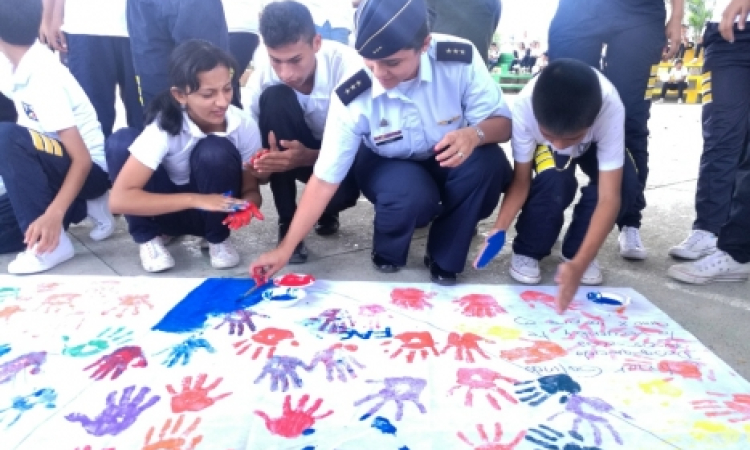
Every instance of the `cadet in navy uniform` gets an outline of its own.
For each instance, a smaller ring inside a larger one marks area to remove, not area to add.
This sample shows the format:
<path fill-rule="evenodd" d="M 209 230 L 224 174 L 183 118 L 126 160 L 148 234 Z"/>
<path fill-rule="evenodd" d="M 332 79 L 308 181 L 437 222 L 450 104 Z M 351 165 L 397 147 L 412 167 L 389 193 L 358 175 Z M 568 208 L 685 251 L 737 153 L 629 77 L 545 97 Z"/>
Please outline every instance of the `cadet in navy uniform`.
<path fill-rule="evenodd" d="M 357 182 L 363 193 L 376 207 L 372 261 L 381 272 L 394 272 L 405 265 L 414 229 L 432 223 L 424 259 L 434 282 L 445 285 L 455 284 L 457 273 L 463 271 L 477 221 L 490 215 L 510 180 L 511 166 L 497 143 L 509 140 L 511 127 L 510 113 L 498 85 L 492 80 L 484 64 L 484 59 L 468 41 L 441 35 L 430 36 L 424 0 L 380 0 L 361 3 L 355 18 L 357 33 L 355 46 L 367 66 L 339 87 L 332 99 L 321 151 L 288 233 L 277 249 L 261 256 L 251 267 L 251 271 L 262 269 L 267 277 L 281 269 L 288 261 L 295 247 L 314 225 L 357 157 L 354 167 Z"/>

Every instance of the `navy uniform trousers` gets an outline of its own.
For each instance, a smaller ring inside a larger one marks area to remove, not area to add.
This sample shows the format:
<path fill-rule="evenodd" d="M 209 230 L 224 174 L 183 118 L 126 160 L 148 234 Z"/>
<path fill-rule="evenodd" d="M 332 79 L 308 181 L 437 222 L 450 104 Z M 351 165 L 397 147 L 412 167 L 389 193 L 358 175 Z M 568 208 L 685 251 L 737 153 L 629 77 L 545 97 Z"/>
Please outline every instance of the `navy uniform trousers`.
<path fill-rule="evenodd" d="M 513 244 L 514 253 L 540 260 L 550 254 L 563 226 L 565 210 L 574 200 L 578 184 L 575 173 L 577 165 L 590 179 L 589 184 L 581 188 L 581 196 L 574 209 L 571 223 L 563 240 L 562 255 L 567 258 L 572 259 L 578 251 L 588 230 L 590 221 L 598 202 L 598 185 L 599 169 L 595 142 L 583 155 L 574 159 L 565 170 L 556 169 L 553 162 L 560 168 L 564 168 L 570 157 L 551 152 L 547 146 L 539 146 L 535 154 L 534 167 L 536 172 L 527 200 L 516 223 L 517 234 Z M 641 191 L 636 169 L 633 160 L 626 153 L 623 170 L 623 177 L 621 189 L 621 207 L 618 219 L 630 209 Z"/>
<path fill-rule="evenodd" d="M 233 196 L 239 197 L 242 186 L 242 162 L 240 153 L 228 139 L 213 135 L 209 135 L 197 143 L 190 156 L 190 166 L 191 170 L 189 183 L 184 185 L 176 185 L 169 177 L 163 165 L 158 167 L 144 187 L 145 192 L 160 194 L 196 193 L 203 194 L 220 194 L 231 192 Z M 204 237 L 209 243 L 216 244 L 224 241 L 230 236 L 230 230 L 221 222 L 228 216 L 224 213 L 208 212 L 195 209 L 189 209 L 173 213 L 154 216 L 141 216 L 125 215 L 131 236 L 137 244 L 145 243 L 160 235 L 178 236 L 189 235 Z M 139 130 L 124 128 L 114 133 L 106 142 L 105 148 L 110 177 L 114 182 L 130 155 L 129 148 L 139 135 Z"/>
<path fill-rule="evenodd" d="M 512 175 L 512 169 L 502 149 L 496 144 L 488 144 L 479 147 L 457 168 L 442 168 L 433 156 L 426 160 L 411 160 L 381 157 L 362 144 L 355 165 L 356 180 L 364 195 L 375 207 L 373 250 L 389 262 L 398 266 L 405 266 L 414 230 L 426 226 L 432 222 L 427 243 L 427 253 L 442 270 L 459 273 L 464 270 L 471 242 L 478 222 L 491 214 L 497 206 L 501 194 L 509 185 Z"/>
<path fill-rule="evenodd" d="M 603 73 L 615 86 L 625 107 L 625 145 L 633 157 L 641 186 L 641 192 L 629 211 L 625 211 L 618 220 L 618 226 L 640 227 L 643 210 L 646 206 L 644 192 L 648 175 L 648 123 L 651 101 L 644 98 L 651 72 L 651 66 L 658 63 L 665 43 L 665 6 L 663 0 L 561 0 L 549 30 L 549 52 L 550 62 L 564 57 L 579 60 L 599 69 L 603 43 L 607 45 L 606 64 Z"/>
<path fill-rule="evenodd" d="M 719 235 L 718 247 L 729 254 L 737 261 L 743 263 L 750 262 L 750 26 L 743 31 L 734 28 L 735 42 L 730 44 L 720 36 L 717 23 L 709 23 L 704 35 L 705 53 L 703 92 L 703 126 L 704 146 L 701 158 L 696 199 L 697 217 L 693 228 L 714 232 Z"/>
<path fill-rule="evenodd" d="M 10 122 L 1 122 L 0 127 L 0 176 L 3 180 L 7 192 L 0 196 L 0 254 L 25 250 L 24 234 L 30 224 L 44 214 L 60 190 L 71 165 L 71 159 L 61 142 Z M 63 220 L 63 225 L 66 230 L 71 223 L 78 223 L 87 217 L 86 201 L 101 197 L 110 187 L 109 179 L 105 171 L 93 163 L 91 169 L 78 195 L 69 208 Z"/>
<path fill-rule="evenodd" d="M 270 148 L 268 140 L 269 131 L 273 131 L 278 142 L 282 140 L 296 140 L 309 149 L 319 150 L 321 146 L 321 141 L 315 138 L 305 121 L 304 112 L 293 89 L 283 84 L 278 84 L 265 89 L 261 95 L 259 102 L 259 127 L 262 137 L 263 148 Z M 296 211 L 297 190 L 296 181 L 307 183 L 313 172 L 313 166 L 308 167 L 299 167 L 286 172 L 271 174 L 270 185 L 278 215 L 280 225 L 289 225 Z M 335 215 L 348 208 L 355 206 L 360 194 L 352 170 L 342 182 L 323 214 Z"/>

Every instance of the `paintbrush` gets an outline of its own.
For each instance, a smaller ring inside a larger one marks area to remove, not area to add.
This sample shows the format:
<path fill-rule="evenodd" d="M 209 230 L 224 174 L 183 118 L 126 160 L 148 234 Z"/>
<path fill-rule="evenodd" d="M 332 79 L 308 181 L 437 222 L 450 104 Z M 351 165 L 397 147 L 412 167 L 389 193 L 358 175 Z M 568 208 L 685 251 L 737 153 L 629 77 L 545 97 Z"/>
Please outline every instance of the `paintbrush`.
<path fill-rule="evenodd" d="M 265 269 L 262 267 L 255 267 L 253 271 L 253 279 L 255 283 L 253 286 L 238 298 L 237 303 L 241 303 L 261 286 L 265 283 Z"/>

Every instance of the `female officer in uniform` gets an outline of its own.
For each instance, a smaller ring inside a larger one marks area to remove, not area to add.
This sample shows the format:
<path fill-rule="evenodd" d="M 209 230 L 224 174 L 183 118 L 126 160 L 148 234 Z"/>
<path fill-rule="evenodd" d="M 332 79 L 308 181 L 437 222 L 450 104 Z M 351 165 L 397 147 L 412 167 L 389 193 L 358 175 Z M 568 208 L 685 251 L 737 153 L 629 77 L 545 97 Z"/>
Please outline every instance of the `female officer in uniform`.
<path fill-rule="evenodd" d="M 511 166 L 497 143 L 507 141 L 511 131 L 510 113 L 499 88 L 484 66 L 484 59 L 468 41 L 445 35 L 430 35 L 424 0 L 370 0 L 361 4 L 355 18 L 357 33 L 355 46 L 367 66 L 338 87 L 332 99 L 320 154 L 286 237 L 275 250 L 261 256 L 250 268 L 253 275 L 260 271 L 269 278 L 286 264 L 295 248 L 315 224 L 353 163 L 357 181 L 363 193 L 375 206 L 374 236 L 372 262 L 381 272 L 394 272 L 405 265 L 414 229 L 431 224 L 424 263 L 429 268 L 432 281 L 444 285 L 455 284 L 457 274 L 463 271 L 473 234 L 478 221 L 489 216 L 497 205 L 501 193 L 511 180 Z"/>

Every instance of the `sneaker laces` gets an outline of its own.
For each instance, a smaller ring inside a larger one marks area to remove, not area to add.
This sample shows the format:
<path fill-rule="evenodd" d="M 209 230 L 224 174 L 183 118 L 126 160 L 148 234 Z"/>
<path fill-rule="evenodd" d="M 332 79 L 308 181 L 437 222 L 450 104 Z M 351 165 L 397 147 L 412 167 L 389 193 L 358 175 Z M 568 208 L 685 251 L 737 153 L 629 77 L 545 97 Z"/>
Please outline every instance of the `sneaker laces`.
<path fill-rule="evenodd" d="M 163 244 L 159 238 L 156 238 L 144 244 L 146 250 L 147 250 L 149 258 L 154 259 L 163 257 L 166 253 L 166 249 Z"/>
<path fill-rule="evenodd" d="M 523 267 L 535 267 L 538 265 L 537 261 L 533 258 L 526 256 L 522 255 L 514 254 L 513 260 L 517 263 L 516 265 Z"/>
<path fill-rule="evenodd" d="M 626 240 L 628 247 L 643 248 L 643 244 L 640 236 L 639 229 L 632 227 L 627 227 L 625 230 L 625 234 Z"/>
<path fill-rule="evenodd" d="M 682 247 L 687 247 L 687 248 L 695 246 L 698 242 L 704 239 L 709 233 L 705 231 L 701 230 L 693 230 L 687 238 L 679 245 Z"/>
<path fill-rule="evenodd" d="M 695 267 L 701 270 L 705 270 L 709 268 L 724 265 L 728 265 L 729 261 L 727 260 L 728 256 L 726 253 L 718 249 L 717 251 L 705 257 L 698 260 L 693 263 Z"/>

